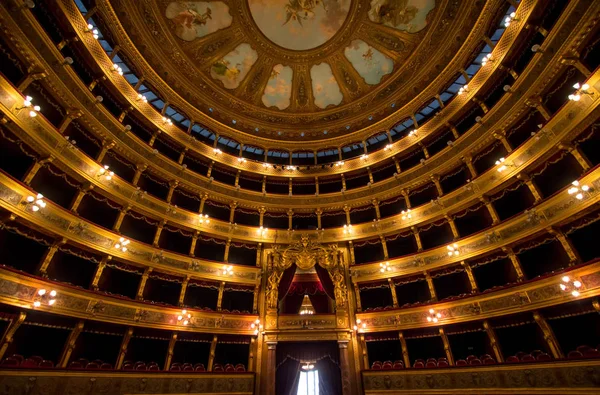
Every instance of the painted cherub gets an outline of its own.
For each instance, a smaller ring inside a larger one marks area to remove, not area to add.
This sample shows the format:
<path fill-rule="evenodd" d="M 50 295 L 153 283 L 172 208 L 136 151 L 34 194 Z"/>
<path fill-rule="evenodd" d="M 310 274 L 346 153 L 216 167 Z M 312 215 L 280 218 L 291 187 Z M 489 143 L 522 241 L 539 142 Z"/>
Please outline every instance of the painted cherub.
<path fill-rule="evenodd" d="M 201 25 L 206 25 L 207 21 L 212 18 L 212 12 L 211 8 L 207 7 L 205 13 L 200 13 L 190 8 L 188 8 L 182 11 L 174 17 L 172 19 L 176 26 L 176 34 L 180 37 L 187 39 L 186 37 L 196 37 L 196 26 Z"/>
<path fill-rule="evenodd" d="M 286 14 L 286 19 L 283 25 L 287 24 L 290 20 L 298 22 L 302 27 L 302 21 L 312 19 L 316 16 L 314 10 L 320 3 L 324 7 L 325 7 L 324 3 L 320 0 L 289 0 L 285 6 Z"/>

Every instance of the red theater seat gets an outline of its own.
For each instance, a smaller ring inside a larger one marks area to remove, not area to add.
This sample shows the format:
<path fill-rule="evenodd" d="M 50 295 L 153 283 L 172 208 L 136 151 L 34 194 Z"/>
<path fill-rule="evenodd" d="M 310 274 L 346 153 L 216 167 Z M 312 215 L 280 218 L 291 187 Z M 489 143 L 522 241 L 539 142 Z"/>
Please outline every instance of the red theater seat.
<path fill-rule="evenodd" d="M 54 368 L 54 363 L 52 361 L 48 360 L 43 360 L 39 363 L 39 367 L 42 368 Z"/>
<path fill-rule="evenodd" d="M 440 361 L 437 363 L 437 367 L 442 368 L 448 367 L 449 365 L 450 364 L 446 361 Z"/>
<path fill-rule="evenodd" d="M 521 362 L 534 362 L 535 360 L 535 358 L 530 354 L 526 354 L 521 357 Z"/>
<path fill-rule="evenodd" d="M 465 366 L 469 364 L 465 361 L 467 360 L 460 359 L 456 361 L 456 366 Z"/>
<path fill-rule="evenodd" d="M 413 367 L 416 368 L 424 368 L 425 366 L 423 362 L 422 361 L 419 361 L 415 362 Z"/>
<path fill-rule="evenodd" d="M 539 361 L 548 361 L 552 360 L 552 357 L 547 353 L 541 352 L 543 353 L 538 354 L 536 358 L 538 362 Z"/>
<path fill-rule="evenodd" d="M 519 358 L 516 356 L 510 356 L 506 359 L 506 363 L 517 363 L 519 362 Z"/>

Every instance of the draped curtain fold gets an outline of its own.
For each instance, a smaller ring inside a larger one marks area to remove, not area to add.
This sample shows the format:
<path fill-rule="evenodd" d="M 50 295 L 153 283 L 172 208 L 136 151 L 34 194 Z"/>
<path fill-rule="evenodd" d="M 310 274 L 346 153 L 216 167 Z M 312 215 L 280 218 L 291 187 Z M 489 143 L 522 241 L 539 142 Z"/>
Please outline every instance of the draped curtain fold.
<path fill-rule="evenodd" d="M 317 264 L 315 267 L 316 272 L 323 289 L 329 298 L 335 300 L 334 286 L 327 270 L 319 265 Z"/>
<path fill-rule="evenodd" d="M 342 395 L 341 372 L 339 366 L 339 347 L 336 341 L 327 341 L 325 342 L 279 342 L 277 346 L 276 357 L 277 366 L 276 373 L 276 395 L 296 395 L 301 368 L 301 362 L 306 361 L 314 362 L 316 368 L 319 372 L 319 389 L 320 395 Z"/>
<path fill-rule="evenodd" d="M 296 269 L 296 265 L 292 264 L 291 266 L 284 271 L 280 280 L 278 288 L 278 300 L 281 301 L 287 294 L 289 290 L 293 280 L 295 273 Z"/>
<path fill-rule="evenodd" d="M 313 305 L 316 314 L 325 314 L 329 313 L 329 307 L 328 309 L 329 302 L 329 298 L 324 294 L 321 295 L 317 294 L 308 294 L 310 300 L 312 305 Z"/>
<path fill-rule="evenodd" d="M 283 314 L 298 314 L 301 307 L 304 295 L 300 294 L 296 294 L 292 295 L 288 294 L 285 298 L 283 302 Z"/>

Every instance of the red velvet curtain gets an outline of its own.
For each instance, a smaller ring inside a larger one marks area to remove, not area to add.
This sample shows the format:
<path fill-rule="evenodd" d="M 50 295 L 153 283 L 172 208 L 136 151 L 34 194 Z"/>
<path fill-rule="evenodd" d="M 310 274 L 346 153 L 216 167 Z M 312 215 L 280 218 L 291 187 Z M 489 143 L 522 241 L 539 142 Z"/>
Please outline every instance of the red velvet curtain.
<path fill-rule="evenodd" d="M 334 286 L 327 270 L 323 268 L 317 264 L 315 267 L 317 275 L 326 294 L 333 300 L 335 300 Z"/>
<path fill-rule="evenodd" d="M 280 365 L 278 365 L 276 372 L 276 395 L 296 395 L 298 390 L 298 382 L 300 374 L 300 362 L 293 359 L 287 359 Z"/>
<path fill-rule="evenodd" d="M 296 265 L 292 264 L 290 267 L 283 272 L 278 288 L 278 300 L 282 300 L 287 294 L 289 290 L 293 280 L 295 273 L 296 269 Z"/>
<path fill-rule="evenodd" d="M 323 293 L 324 294 L 316 294 L 312 295 L 310 294 L 308 295 L 312 305 L 313 305 L 316 314 L 325 314 L 329 313 L 329 299 L 327 295 Z"/>
<path fill-rule="evenodd" d="M 283 301 L 283 309 L 282 314 L 298 314 L 301 307 L 304 295 L 302 294 L 294 294 L 292 295 L 288 294 Z"/>

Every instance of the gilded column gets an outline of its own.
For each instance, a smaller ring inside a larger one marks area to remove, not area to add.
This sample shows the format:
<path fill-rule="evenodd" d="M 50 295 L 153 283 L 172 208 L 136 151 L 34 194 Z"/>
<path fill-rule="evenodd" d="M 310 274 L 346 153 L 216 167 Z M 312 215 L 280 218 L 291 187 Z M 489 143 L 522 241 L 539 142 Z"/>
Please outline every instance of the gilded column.
<path fill-rule="evenodd" d="M 367 166 L 368 175 L 369 179 L 369 183 L 372 184 L 374 183 L 374 181 L 372 173 L 370 166 Z"/>
<path fill-rule="evenodd" d="M 379 205 L 379 201 L 377 199 L 373 199 L 371 203 L 373 204 L 375 210 L 376 218 L 377 220 L 381 219 L 380 209 Z"/>
<path fill-rule="evenodd" d="M 370 368 L 368 354 L 364 334 L 361 333 L 359 336 L 359 340 L 362 356 L 362 361 L 363 369 L 368 369 Z"/>
<path fill-rule="evenodd" d="M 400 164 L 396 157 L 393 157 L 393 159 L 396 169 L 396 173 L 399 174 L 401 173 L 401 169 Z"/>
<path fill-rule="evenodd" d="M 104 269 L 109 261 L 112 260 L 112 256 L 108 255 L 108 256 L 103 257 L 99 264 L 98 265 L 93 279 L 91 285 L 91 289 L 97 291 L 99 287 L 99 282 L 101 278 Z"/>
<path fill-rule="evenodd" d="M 406 341 L 404 337 L 403 331 L 399 331 L 398 333 L 399 339 L 401 346 L 402 355 L 405 368 L 411 368 L 410 360 L 407 346 Z"/>
<path fill-rule="evenodd" d="M 400 191 L 403 196 L 405 201 L 406 208 L 409 209 L 411 208 L 411 202 L 410 204 L 409 194 L 408 190 L 404 189 Z"/>
<path fill-rule="evenodd" d="M 275 395 L 275 388 L 276 366 L 276 351 L 277 341 L 267 341 L 267 368 L 265 373 L 263 377 L 267 380 L 265 395 Z"/>
<path fill-rule="evenodd" d="M 96 158 L 97 163 L 101 163 L 105 157 L 108 151 L 113 148 L 116 144 L 117 143 L 113 140 L 108 140 L 106 139 L 102 141 L 102 147 L 99 153 Z"/>
<path fill-rule="evenodd" d="M 173 332 L 170 339 L 163 369 L 165 371 L 169 371 L 171 364 L 174 352 L 174 348 L 176 343 L 177 337 L 177 332 Z"/>
<path fill-rule="evenodd" d="M 317 229 L 322 229 L 322 219 L 321 217 L 323 213 L 323 211 L 321 208 L 317 208 L 315 211 L 315 212 L 317 216 Z"/>
<path fill-rule="evenodd" d="M 236 207 L 237 208 L 238 203 L 239 202 L 235 201 L 231 203 L 230 204 L 230 210 L 229 223 L 234 223 L 235 211 Z"/>
<path fill-rule="evenodd" d="M 136 299 L 139 300 L 143 299 L 144 289 L 150 273 L 151 273 L 153 269 L 151 268 L 146 268 L 142 276 L 141 277 L 137 292 L 136 293 Z"/>
<path fill-rule="evenodd" d="M 419 231 L 416 227 L 412 226 L 411 225 L 411 230 L 415 238 L 417 246 L 417 249 L 419 252 L 423 250 L 422 242 L 420 236 Z"/>
<path fill-rule="evenodd" d="M 68 364 L 70 358 L 75 347 L 78 337 L 82 330 L 84 326 L 84 321 L 80 320 L 73 329 L 70 334 L 62 351 L 61 356 L 57 364 L 57 367 L 62 368 L 66 368 Z"/>
<path fill-rule="evenodd" d="M 521 265 L 520 261 L 517 255 L 513 252 L 512 248 L 508 247 L 503 247 L 502 250 L 503 252 L 507 253 L 510 260 L 514 268 L 517 275 L 517 282 L 521 282 L 526 279 L 525 278 L 524 272 Z"/>
<path fill-rule="evenodd" d="M 22 92 L 32 83 L 35 81 L 37 81 L 47 77 L 47 74 L 45 70 L 33 70 L 29 71 L 28 69 L 29 72 L 25 78 L 20 82 L 17 89 Z"/>
<path fill-rule="evenodd" d="M 266 212 L 266 208 L 264 207 L 260 207 L 259 210 L 259 225 L 261 228 L 264 224 L 264 215 Z"/>
<path fill-rule="evenodd" d="M 348 240 L 348 246 L 350 257 L 350 264 L 353 265 L 355 264 L 355 257 L 353 243 L 351 239 L 349 242 Z"/>
<path fill-rule="evenodd" d="M 471 177 L 469 178 L 472 180 L 477 177 L 477 171 L 474 166 L 471 156 L 466 156 L 461 158 L 462 160 L 466 165 L 469 171 Z"/>
<path fill-rule="evenodd" d="M 355 283 L 353 284 L 356 298 L 356 307 L 358 312 L 360 312 L 362 311 L 361 300 L 360 291 L 359 287 L 357 283 Z"/>
<path fill-rule="evenodd" d="M 220 284 L 218 292 L 217 307 L 217 311 L 221 311 L 222 309 L 222 302 L 225 284 L 225 283 L 223 280 Z"/>
<path fill-rule="evenodd" d="M 397 307 L 399 306 L 397 296 L 396 289 L 394 284 L 391 278 L 388 278 L 388 284 L 391 292 L 393 304 L 393 307 Z"/>
<path fill-rule="evenodd" d="M 210 348 L 208 364 L 207 369 L 207 371 L 212 372 L 214 363 L 216 349 L 218 338 L 219 337 L 215 334 L 213 337 Z"/>
<path fill-rule="evenodd" d="M 65 237 L 61 239 L 56 241 L 49 247 L 41 261 L 38 267 L 37 274 L 43 277 L 47 277 L 47 270 L 54 256 L 58 250 L 60 246 L 64 245 L 67 241 Z"/>
<path fill-rule="evenodd" d="M 70 210 L 76 213 L 78 208 L 81 203 L 84 196 L 90 191 L 94 188 L 94 185 L 90 183 L 86 183 L 86 184 L 78 188 L 78 191 L 72 202 L 70 206 Z"/>
<path fill-rule="evenodd" d="M 228 262 L 229 255 L 231 246 L 231 238 L 228 238 L 227 242 L 226 242 L 224 254 L 223 260 L 224 262 Z"/>
<path fill-rule="evenodd" d="M 62 134 L 64 133 L 66 129 L 73 120 L 78 118 L 82 116 L 83 114 L 81 110 L 77 109 L 69 109 L 66 111 L 66 115 L 61 122 L 58 128 L 59 133 Z"/>
<path fill-rule="evenodd" d="M 497 362 L 499 363 L 503 363 L 504 359 L 497 337 L 494 328 L 490 324 L 488 320 L 484 320 L 483 325 L 489 339 Z"/>
<path fill-rule="evenodd" d="M 30 167 L 27 172 L 23 178 L 23 183 L 26 185 L 30 185 L 31 182 L 39 170 L 45 165 L 52 162 L 55 158 L 53 156 L 49 156 L 42 159 L 36 159 Z"/>
<path fill-rule="evenodd" d="M 182 164 L 184 160 L 186 153 L 187 155 L 188 149 L 186 146 L 180 153 L 178 160 L 178 164 Z M 192 123 L 190 123 L 190 128 L 192 125 Z"/>
<path fill-rule="evenodd" d="M 252 310 L 253 314 L 257 314 L 258 310 L 258 301 L 260 294 L 260 284 L 257 284 L 255 287 L 253 295 L 253 308 Z"/>
<path fill-rule="evenodd" d="M 346 205 L 344 205 L 343 210 L 345 212 L 346 220 L 346 225 L 350 225 L 351 224 L 350 211 L 350 207 Z"/>
<path fill-rule="evenodd" d="M 568 146 L 566 147 L 565 147 L 576 160 L 582 168 L 584 172 L 588 171 L 592 166 L 592 164 L 583 152 L 580 150 L 579 146 Z"/>
<path fill-rule="evenodd" d="M 147 165 L 145 164 L 138 164 L 136 167 L 136 171 L 133 178 L 131 183 L 132 183 L 133 186 L 137 186 L 138 183 L 142 173 L 144 171 L 147 169 Z"/>
<path fill-rule="evenodd" d="M 389 257 L 386 240 L 385 239 L 381 234 L 380 237 L 379 235 L 381 244 L 384 256 L 384 260 L 390 259 L 389 258 Z"/>
<path fill-rule="evenodd" d="M 116 363 L 115 364 L 115 369 L 119 371 L 122 367 L 127 353 L 128 345 L 132 336 L 133 332 L 133 327 L 129 327 L 127 331 L 124 335 L 120 348 Z"/>
<path fill-rule="evenodd" d="M 427 271 L 426 270 L 424 274 L 427 282 L 430 293 L 431 298 L 433 301 L 437 301 L 437 296 L 434 285 L 433 280 L 429 272 Z"/>
<path fill-rule="evenodd" d="M 561 359 L 565 357 L 556 338 L 552 329 L 548 324 L 546 320 L 540 312 L 536 310 L 532 313 L 536 322 L 542 331 L 544 336 L 545 341 L 547 342 L 548 346 L 551 351 L 552 355 L 555 359 Z"/>
<path fill-rule="evenodd" d="M 540 96 L 530 97 L 526 102 L 526 104 L 531 107 L 536 108 L 544 118 L 546 120 L 550 120 L 551 116 L 549 112 L 543 104 L 542 100 Z"/>
<path fill-rule="evenodd" d="M 315 195 L 318 196 L 319 194 L 319 177 L 317 176 L 315 176 Z"/>
<path fill-rule="evenodd" d="M 174 191 L 177 187 L 179 183 L 177 180 L 172 180 L 170 181 L 169 182 L 169 190 L 167 195 L 166 200 L 167 203 L 171 203 Z"/>
<path fill-rule="evenodd" d="M 338 340 L 339 351 L 340 361 L 340 366 L 342 386 L 342 395 L 351 395 L 352 391 L 352 383 L 353 381 L 351 377 L 348 352 L 348 340 Z"/>
<path fill-rule="evenodd" d="M 293 217 L 294 211 L 291 209 L 290 208 L 287 212 L 288 218 L 288 228 L 289 230 L 293 229 Z"/>
<path fill-rule="evenodd" d="M 450 216 L 446 215 L 445 218 L 449 225 L 451 229 L 451 231 L 453 235 L 454 240 L 459 239 L 460 237 L 458 230 L 454 221 Z"/>
<path fill-rule="evenodd" d="M 478 292 L 478 288 L 476 280 L 472 269 L 470 265 L 464 261 L 461 261 L 461 266 L 464 268 L 469 280 L 471 288 L 471 292 L 474 293 Z"/>
<path fill-rule="evenodd" d="M 484 204 L 489 213 L 490 216 L 492 220 L 492 225 L 494 225 L 500 222 L 500 219 L 498 214 L 494 206 L 493 205 L 486 196 L 482 196 L 481 198 L 480 196 L 480 201 Z"/>
<path fill-rule="evenodd" d="M 157 226 L 157 227 L 153 241 L 152 245 L 157 248 L 159 247 L 159 243 L 160 237 L 164 227 L 165 226 L 167 221 L 164 218 Z"/>
<path fill-rule="evenodd" d="M 184 304 L 185 297 L 186 295 L 187 289 L 190 279 L 190 275 L 188 275 L 183 279 L 182 284 L 180 294 L 178 301 L 178 305 L 181 306 Z"/>
<path fill-rule="evenodd" d="M 443 328 L 439 327 L 439 333 L 441 338 L 443 342 L 445 353 L 448 360 L 448 362 L 450 366 L 454 366 L 455 364 L 450 344 L 449 340 Z"/>
<path fill-rule="evenodd" d="M 199 213 L 202 214 L 203 212 L 204 207 L 207 199 L 208 199 L 209 195 L 207 193 L 203 193 L 202 195 L 201 193 L 200 200 Z"/>
<path fill-rule="evenodd" d="M 112 229 L 114 231 L 119 232 L 120 228 L 125 216 L 127 213 L 131 208 L 131 206 L 125 206 L 119 210 L 119 214 L 118 214 Z"/>
<path fill-rule="evenodd" d="M 461 136 L 460 135 L 458 131 L 454 125 L 447 123 L 446 125 L 450 130 L 452 133 L 454 138 L 457 139 Z"/>
<path fill-rule="evenodd" d="M 200 233 L 199 231 L 195 231 L 192 237 L 189 253 L 190 256 L 193 257 L 195 256 L 195 250 L 197 243 L 197 241 L 200 235 Z"/>
<path fill-rule="evenodd" d="M 506 131 L 502 130 L 498 131 L 497 131 L 492 134 L 494 138 L 495 138 L 501 142 L 507 152 L 510 153 L 512 152 L 512 148 L 506 137 Z"/>
<path fill-rule="evenodd" d="M 21 325 L 26 319 L 26 313 L 21 311 L 16 318 L 11 320 L 0 341 L 0 360 L 4 358 L 5 353 L 14 340 L 14 336 L 16 332 Z"/>
<path fill-rule="evenodd" d="M 440 178 L 439 175 L 435 174 L 433 175 L 431 175 L 430 178 L 434 184 L 435 186 L 439 197 L 443 196 L 443 190 L 440 182 Z"/>
<path fill-rule="evenodd" d="M 542 197 L 541 193 L 533 181 L 530 177 L 522 173 L 517 176 L 518 180 L 519 179 L 525 182 L 525 183 L 529 189 L 535 200 L 535 204 L 539 203 L 542 199 Z"/>
<path fill-rule="evenodd" d="M 578 254 L 571 242 L 563 232 L 559 229 L 550 227 L 546 230 L 557 239 L 561 244 L 568 256 L 570 261 L 569 266 L 575 265 L 582 261 Z"/>

